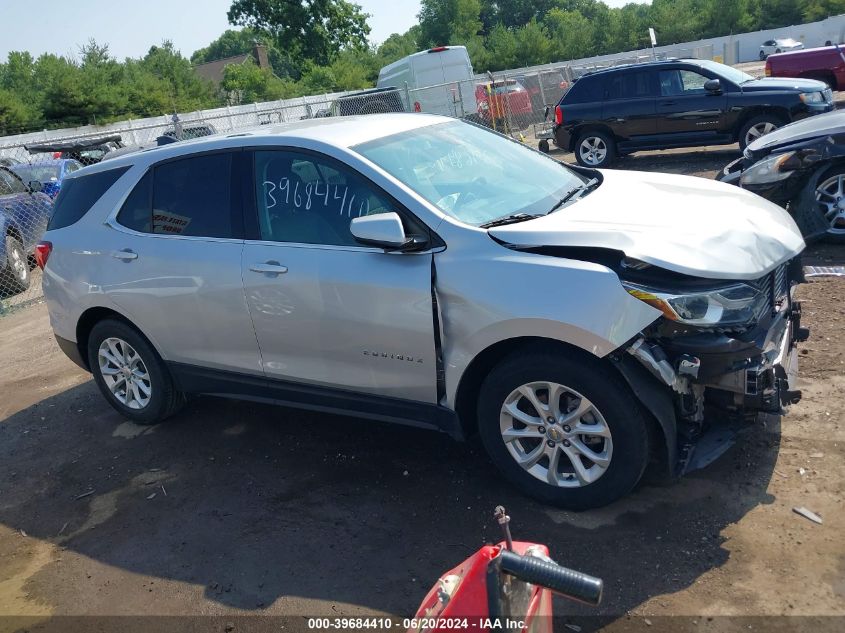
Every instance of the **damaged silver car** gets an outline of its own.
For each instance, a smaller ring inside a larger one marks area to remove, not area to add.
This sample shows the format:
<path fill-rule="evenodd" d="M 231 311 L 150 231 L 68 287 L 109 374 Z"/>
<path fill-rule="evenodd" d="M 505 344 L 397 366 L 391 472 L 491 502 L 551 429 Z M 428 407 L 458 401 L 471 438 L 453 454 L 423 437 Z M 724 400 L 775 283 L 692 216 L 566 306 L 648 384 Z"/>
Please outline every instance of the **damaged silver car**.
<path fill-rule="evenodd" d="M 605 505 L 633 490 L 648 468 L 671 478 L 710 462 L 730 444 L 724 437 L 760 412 L 778 413 L 801 396 L 790 385 L 797 343 L 807 337 L 792 290 L 801 279 L 802 236 L 784 209 L 729 185 L 690 177 L 572 168 L 500 135 L 460 121 L 417 113 L 309 120 L 227 136 L 214 136 L 127 155 L 79 171 L 68 179 L 38 253 L 52 325 L 62 350 L 93 375 L 106 400 L 127 419 L 155 424 L 178 411 L 188 393 L 215 394 L 438 429 L 460 439 L 477 434 L 502 474 L 527 494 L 562 507 L 580 509 Z"/>

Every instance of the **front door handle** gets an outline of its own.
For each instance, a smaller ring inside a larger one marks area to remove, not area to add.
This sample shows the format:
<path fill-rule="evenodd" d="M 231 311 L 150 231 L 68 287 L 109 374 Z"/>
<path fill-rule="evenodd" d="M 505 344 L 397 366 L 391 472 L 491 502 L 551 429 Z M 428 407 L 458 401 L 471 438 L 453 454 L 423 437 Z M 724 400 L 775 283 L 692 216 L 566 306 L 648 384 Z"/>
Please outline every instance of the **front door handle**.
<path fill-rule="evenodd" d="M 129 249 L 125 249 L 118 251 L 113 251 L 111 254 L 112 257 L 125 261 L 130 261 L 138 258 L 138 254 L 133 251 Z"/>
<path fill-rule="evenodd" d="M 675 101 L 664 101 L 659 104 L 662 106 L 672 106 L 676 105 L 677 102 Z"/>
<path fill-rule="evenodd" d="M 269 261 L 262 263 L 254 264 L 250 266 L 250 270 L 254 272 L 261 273 L 274 274 L 274 275 L 287 273 L 288 269 L 286 266 L 280 265 L 280 263 L 276 261 Z"/>

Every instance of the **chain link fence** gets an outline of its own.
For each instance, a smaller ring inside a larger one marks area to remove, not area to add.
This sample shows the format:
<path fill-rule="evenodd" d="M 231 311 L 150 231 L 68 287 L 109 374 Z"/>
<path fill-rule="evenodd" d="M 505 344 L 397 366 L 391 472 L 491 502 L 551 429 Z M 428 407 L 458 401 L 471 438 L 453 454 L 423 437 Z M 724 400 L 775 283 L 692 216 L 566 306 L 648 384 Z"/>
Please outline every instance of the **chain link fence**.
<path fill-rule="evenodd" d="M 36 246 L 47 226 L 54 202 L 66 177 L 86 165 L 108 160 L 123 154 L 192 138 L 314 118 L 404 111 L 430 113 L 465 119 L 534 145 L 551 137 L 551 122 L 547 120 L 547 108 L 555 105 L 578 77 L 587 72 L 616 65 L 649 61 L 651 56 L 638 55 L 634 57 L 623 57 L 588 66 L 551 65 L 478 75 L 471 79 L 417 88 L 402 87 L 333 94 L 244 106 L 232 106 L 201 112 L 158 117 L 141 121 L 131 121 L 95 128 L 46 131 L 0 139 L 0 310 L 0 314 L 40 300 L 42 296 Z M 667 52 L 662 56 L 712 58 L 711 47 Z"/>

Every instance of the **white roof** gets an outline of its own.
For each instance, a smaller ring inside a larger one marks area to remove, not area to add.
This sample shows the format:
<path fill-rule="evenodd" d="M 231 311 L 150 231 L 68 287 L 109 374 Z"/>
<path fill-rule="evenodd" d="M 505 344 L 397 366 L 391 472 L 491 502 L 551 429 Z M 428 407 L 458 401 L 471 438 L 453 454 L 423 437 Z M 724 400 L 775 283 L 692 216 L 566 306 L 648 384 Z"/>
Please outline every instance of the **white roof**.
<path fill-rule="evenodd" d="M 274 125 L 261 126 L 182 141 L 142 150 L 101 162 L 74 173 L 71 177 L 138 163 L 152 163 L 178 156 L 216 149 L 224 149 L 257 144 L 290 144 L 296 146 L 315 142 L 346 148 L 372 140 L 428 126 L 456 120 L 449 117 L 418 113 L 386 113 L 378 114 L 337 117 L 317 118 Z"/>

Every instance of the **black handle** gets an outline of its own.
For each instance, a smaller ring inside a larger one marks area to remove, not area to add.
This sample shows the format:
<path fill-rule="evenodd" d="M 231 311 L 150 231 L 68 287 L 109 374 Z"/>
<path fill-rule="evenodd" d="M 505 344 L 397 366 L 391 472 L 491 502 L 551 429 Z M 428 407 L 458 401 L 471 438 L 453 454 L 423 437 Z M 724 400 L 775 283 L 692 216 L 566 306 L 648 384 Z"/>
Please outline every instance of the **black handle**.
<path fill-rule="evenodd" d="M 599 604 L 602 596 L 603 586 L 603 580 L 530 555 L 523 556 L 504 549 L 499 554 L 501 570 L 529 583 L 545 587 L 566 597 L 595 605 Z"/>

